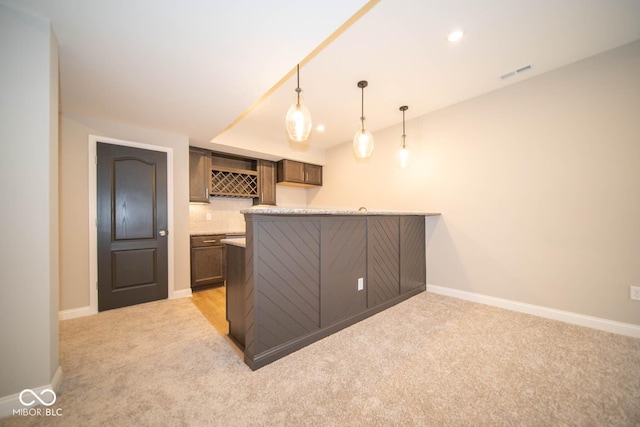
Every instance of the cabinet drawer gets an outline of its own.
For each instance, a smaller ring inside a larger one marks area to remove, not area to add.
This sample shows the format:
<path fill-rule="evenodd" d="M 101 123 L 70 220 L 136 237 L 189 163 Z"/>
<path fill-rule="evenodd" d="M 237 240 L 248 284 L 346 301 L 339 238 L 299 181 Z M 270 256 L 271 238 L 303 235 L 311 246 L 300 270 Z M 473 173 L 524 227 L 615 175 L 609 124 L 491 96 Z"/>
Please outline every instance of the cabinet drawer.
<path fill-rule="evenodd" d="M 225 235 L 208 235 L 204 236 L 191 236 L 191 248 L 197 247 L 214 246 L 222 246 L 221 240 L 225 238 Z"/>

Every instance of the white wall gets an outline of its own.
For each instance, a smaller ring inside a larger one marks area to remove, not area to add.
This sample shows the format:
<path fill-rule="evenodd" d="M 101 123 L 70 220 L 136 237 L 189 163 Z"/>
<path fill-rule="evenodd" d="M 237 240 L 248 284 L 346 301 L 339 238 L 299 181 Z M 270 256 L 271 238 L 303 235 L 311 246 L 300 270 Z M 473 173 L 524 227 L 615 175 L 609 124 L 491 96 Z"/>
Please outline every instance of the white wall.
<path fill-rule="evenodd" d="M 245 233 L 245 222 L 244 217 L 239 211 L 253 207 L 253 199 L 249 198 L 211 197 L 209 204 L 205 203 L 189 203 L 190 225 L 190 233 L 210 233 L 214 234 L 221 233 Z"/>
<path fill-rule="evenodd" d="M 400 144 L 401 125 L 375 133 L 376 149 L 368 162 L 356 163 L 348 143 L 328 151 L 323 187 L 309 195 L 310 207 L 353 207 L 441 212 L 443 217 L 431 221 L 428 239 L 428 282 L 432 284 L 631 324 L 640 325 L 640 302 L 629 300 L 629 285 L 640 285 L 640 40 L 622 47 L 407 122 L 407 138 L 411 153 L 411 169 L 399 170 L 391 161 Z M 410 105 L 406 116 L 412 118 Z"/>
<path fill-rule="evenodd" d="M 253 199 L 243 198 L 212 197 L 209 204 L 205 203 L 189 203 L 190 233 L 232 233 L 245 232 L 245 222 L 244 215 L 239 212 L 253 207 Z M 276 201 L 278 207 L 287 208 L 306 208 L 307 204 L 307 189 L 301 188 L 287 187 L 279 184 L 276 188 Z"/>
<path fill-rule="evenodd" d="M 57 125 L 58 103 L 58 59 L 57 42 L 48 22 L 0 5 L 0 92 L 2 99 L 0 110 L 0 190 L 4 199 L 1 216 L 0 231 L 3 241 L 0 252 L 0 398 L 14 395 L 26 388 L 34 388 L 51 384 L 59 365 L 58 354 L 58 188 Z"/>
<path fill-rule="evenodd" d="M 60 308 L 66 310 L 89 307 L 89 249 L 88 141 L 89 135 L 92 135 L 173 148 L 173 163 L 174 229 L 170 230 L 174 238 L 174 290 L 190 289 L 189 232 L 189 178 L 188 137 L 149 129 L 84 117 L 61 115 L 60 120 L 60 227 L 61 231 L 60 260 L 61 275 Z"/>

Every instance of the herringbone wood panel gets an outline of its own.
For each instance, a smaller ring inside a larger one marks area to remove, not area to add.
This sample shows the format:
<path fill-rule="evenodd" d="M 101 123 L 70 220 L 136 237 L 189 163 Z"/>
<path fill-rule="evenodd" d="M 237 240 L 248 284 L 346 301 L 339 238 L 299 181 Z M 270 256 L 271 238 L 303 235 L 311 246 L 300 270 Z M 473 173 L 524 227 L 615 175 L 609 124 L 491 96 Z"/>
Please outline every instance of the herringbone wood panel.
<path fill-rule="evenodd" d="M 401 232 L 400 237 L 400 253 L 401 265 L 400 269 L 401 291 L 403 293 L 426 285 L 426 263 L 425 240 L 425 218 L 421 216 L 402 216 L 400 219 Z"/>
<path fill-rule="evenodd" d="M 258 317 L 260 332 L 257 336 L 256 354 L 320 328 L 320 238 L 319 221 L 312 219 L 294 220 L 259 223 L 258 232 L 260 236 L 255 254 L 257 269 L 254 273 L 256 286 L 254 290 L 260 302 L 258 312 L 253 314 Z"/>
<path fill-rule="evenodd" d="M 368 252 L 367 285 L 367 306 L 371 308 L 400 294 L 399 236 L 399 217 L 369 217 L 367 243 Z"/>
<path fill-rule="evenodd" d="M 357 290 L 358 277 L 366 281 L 366 218 L 337 218 L 322 218 L 321 223 L 322 248 L 321 253 L 322 260 L 321 267 L 322 282 L 321 307 L 321 322 L 324 327 L 358 313 L 366 308 L 366 292 Z"/>

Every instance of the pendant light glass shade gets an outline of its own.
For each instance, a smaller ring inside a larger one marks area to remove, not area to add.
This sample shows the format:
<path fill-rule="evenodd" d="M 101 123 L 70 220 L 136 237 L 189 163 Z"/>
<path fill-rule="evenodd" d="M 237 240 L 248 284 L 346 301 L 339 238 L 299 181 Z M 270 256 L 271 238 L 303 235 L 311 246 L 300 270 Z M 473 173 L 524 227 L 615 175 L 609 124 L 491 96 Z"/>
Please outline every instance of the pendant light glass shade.
<path fill-rule="evenodd" d="M 312 123 L 310 112 L 303 102 L 302 90 L 300 88 L 300 93 L 295 95 L 294 101 L 287 112 L 286 119 L 286 128 L 290 139 L 298 142 L 302 142 L 307 140 L 311 131 Z"/>
<path fill-rule="evenodd" d="M 312 126 L 312 122 L 310 112 L 303 102 L 302 90 L 299 86 L 299 64 L 297 67 L 298 86 L 295 90 L 294 100 L 287 112 L 285 121 L 288 135 L 291 140 L 299 142 L 303 142 L 307 140 L 310 134 Z"/>
<path fill-rule="evenodd" d="M 402 106 L 399 108 L 403 115 L 402 124 L 403 129 L 401 139 L 401 147 L 398 156 L 398 161 L 399 167 L 403 169 L 408 166 L 409 158 L 409 151 L 407 147 L 406 141 L 405 122 L 405 112 L 408 108 L 408 106 Z"/>
<path fill-rule="evenodd" d="M 353 139 L 353 147 L 355 156 L 360 159 L 364 159 L 371 156 L 374 148 L 374 141 L 371 132 L 366 129 L 366 120 L 364 116 L 364 88 L 368 86 L 368 81 L 361 81 L 356 85 L 362 89 L 362 98 L 360 124 L 359 127 Z"/>
<path fill-rule="evenodd" d="M 366 128 L 365 121 L 367 120 L 361 117 L 360 126 L 353 139 L 353 147 L 356 157 L 362 159 L 367 158 L 371 156 L 374 148 L 374 143 L 372 134 Z"/>

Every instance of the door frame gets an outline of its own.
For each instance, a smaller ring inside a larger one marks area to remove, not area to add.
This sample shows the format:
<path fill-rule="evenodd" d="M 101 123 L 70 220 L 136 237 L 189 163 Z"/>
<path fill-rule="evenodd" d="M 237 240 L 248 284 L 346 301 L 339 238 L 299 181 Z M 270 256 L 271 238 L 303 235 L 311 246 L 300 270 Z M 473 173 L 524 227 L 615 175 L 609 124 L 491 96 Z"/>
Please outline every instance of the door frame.
<path fill-rule="evenodd" d="M 169 232 L 167 237 L 168 261 L 168 299 L 175 299 L 174 280 L 174 232 L 173 171 L 173 148 L 93 135 L 88 136 L 88 166 L 89 214 L 89 291 L 90 309 L 93 314 L 98 313 L 98 277 L 97 260 L 98 256 L 97 243 L 97 164 L 96 159 L 98 142 L 143 149 L 152 151 L 165 152 L 167 156 L 167 228 Z"/>

